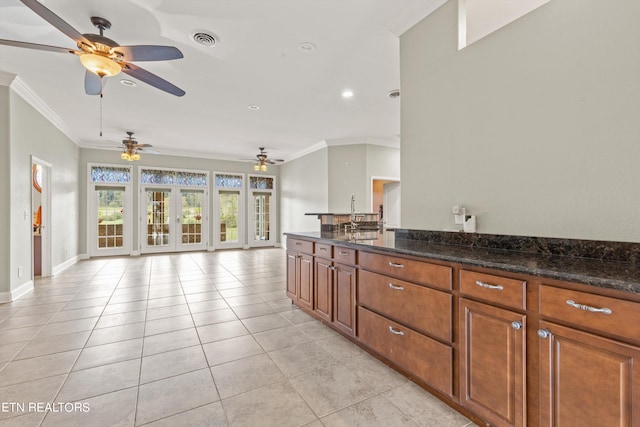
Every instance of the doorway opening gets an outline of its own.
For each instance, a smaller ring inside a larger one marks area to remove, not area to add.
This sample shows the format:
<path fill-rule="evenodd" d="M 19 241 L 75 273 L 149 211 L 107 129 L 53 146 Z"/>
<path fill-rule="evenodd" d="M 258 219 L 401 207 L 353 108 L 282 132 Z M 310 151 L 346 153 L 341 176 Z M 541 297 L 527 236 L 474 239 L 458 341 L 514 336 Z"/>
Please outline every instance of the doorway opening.
<path fill-rule="evenodd" d="M 51 171 L 51 164 L 32 156 L 31 193 L 32 237 L 32 277 L 48 277 L 52 275 L 51 256 L 51 212 L 50 208 L 51 204 L 51 187 L 50 183 Z"/>
<path fill-rule="evenodd" d="M 400 226 L 400 180 L 395 178 L 390 178 L 372 177 L 372 181 L 371 186 L 372 190 L 371 201 L 372 201 L 371 212 L 378 213 L 378 221 L 382 223 L 383 228 L 396 228 Z"/>

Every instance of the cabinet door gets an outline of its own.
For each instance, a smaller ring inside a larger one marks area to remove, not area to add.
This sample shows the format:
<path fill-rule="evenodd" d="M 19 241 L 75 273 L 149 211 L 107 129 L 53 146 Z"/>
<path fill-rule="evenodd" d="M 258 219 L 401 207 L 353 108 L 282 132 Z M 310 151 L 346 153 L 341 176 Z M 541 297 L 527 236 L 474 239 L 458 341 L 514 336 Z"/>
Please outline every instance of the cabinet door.
<path fill-rule="evenodd" d="M 286 281 L 287 285 L 286 292 L 287 296 L 297 303 L 297 271 L 298 257 L 297 253 L 293 252 L 287 252 L 287 266 Z"/>
<path fill-rule="evenodd" d="M 334 283 L 334 325 L 351 336 L 355 336 L 356 332 L 356 286 L 357 274 L 355 268 L 341 264 L 336 264 L 334 274 L 335 274 Z"/>
<path fill-rule="evenodd" d="M 460 303 L 461 352 L 460 357 L 460 403 L 491 423 L 496 426 L 526 426 L 526 370 L 525 366 L 526 338 L 526 316 L 521 314 L 461 298 Z"/>
<path fill-rule="evenodd" d="M 640 393 L 640 348 L 541 320 L 538 334 L 541 340 L 540 347 L 541 397 L 541 424 L 555 427 L 610 426 L 640 426 L 640 404 L 638 400 Z"/>
<path fill-rule="evenodd" d="M 314 264 L 315 265 L 314 290 L 315 305 L 314 310 L 319 317 L 330 322 L 332 321 L 332 306 L 333 302 L 332 298 L 333 292 L 333 272 L 334 268 L 331 261 L 321 258 L 316 258 Z"/>
<path fill-rule="evenodd" d="M 298 305 L 309 310 L 313 310 L 313 256 L 305 254 L 300 254 L 298 261 L 298 271 L 299 275 L 298 292 Z"/>

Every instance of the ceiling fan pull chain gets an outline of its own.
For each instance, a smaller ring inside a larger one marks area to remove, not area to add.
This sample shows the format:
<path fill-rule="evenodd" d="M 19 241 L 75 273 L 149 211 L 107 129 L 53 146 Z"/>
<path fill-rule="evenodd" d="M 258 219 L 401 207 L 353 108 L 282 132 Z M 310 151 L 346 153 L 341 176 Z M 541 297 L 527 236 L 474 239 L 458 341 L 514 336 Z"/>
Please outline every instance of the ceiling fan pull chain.
<path fill-rule="evenodd" d="M 103 102 L 102 104 L 103 94 L 101 89 L 100 98 L 100 137 L 104 136 L 103 135 L 102 129 L 103 115 Z M 102 78 L 101 80 L 101 86 L 102 84 Z"/>

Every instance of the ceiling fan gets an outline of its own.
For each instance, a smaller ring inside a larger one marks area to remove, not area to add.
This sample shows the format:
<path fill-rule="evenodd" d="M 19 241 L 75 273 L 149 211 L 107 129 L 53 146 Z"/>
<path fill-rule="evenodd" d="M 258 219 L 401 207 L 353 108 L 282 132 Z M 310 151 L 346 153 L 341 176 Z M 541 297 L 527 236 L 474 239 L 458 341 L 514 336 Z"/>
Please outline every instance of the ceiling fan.
<path fill-rule="evenodd" d="M 56 52 L 71 53 L 79 56 L 81 64 L 87 69 L 85 76 L 85 92 L 90 95 L 98 95 L 102 93 L 102 78 L 114 76 L 121 72 L 166 92 L 178 96 L 183 96 L 186 92 L 160 77 L 133 64 L 128 61 L 159 61 L 183 58 L 181 51 L 173 46 L 142 45 L 126 46 L 120 46 L 115 41 L 103 36 L 103 32 L 111 27 L 111 23 L 106 19 L 99 17 L 91 17 L 92 24 L 99 29 L 100 34 L 82 34 L 50 10 L 36 0 L 19 0 L 53 26 L 76 42 L 78 50 L 40 44 L 0 39 L 0 44 L 4 45 Z"/>
<path fill-rule="evenodd" d="M 242 160 L 255 162 L 254 166 L 254 170 L 263 172 L 267 171 L 267 164 L 276 164 L 285 161 L 282 159 L 267 159 L 267 153 L 264 147 L 259 147 L 260 153 L 256 155 L 256 159 L 244 159 Z"/>
<path fill-rule="evenodd" d="M 126 132 L 128 137 L 121 142 L 124 146 L 121 155 L 121 159 L 131 161 L 140 160 L 140 155 L 139 153 L 143 151 L 149 153 L 158 154 L 157 150 L 149 150 L 153 146 L 149 144 L 139 144 L 133 136 L 134 132 L 128 131 Z"/>

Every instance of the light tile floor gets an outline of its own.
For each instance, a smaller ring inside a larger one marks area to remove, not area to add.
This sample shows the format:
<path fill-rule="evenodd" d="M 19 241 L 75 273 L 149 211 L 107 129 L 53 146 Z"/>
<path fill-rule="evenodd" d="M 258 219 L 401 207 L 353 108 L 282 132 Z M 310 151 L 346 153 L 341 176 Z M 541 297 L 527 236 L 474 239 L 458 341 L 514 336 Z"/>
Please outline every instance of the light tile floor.
<path fill-rule="evenodd" d="M 17 301 L 0 305 L 0 426 L 312 426 L 415 426 L 462 427 L 474 424 L 327 327 L 294 307 L 285 295 L 285 254 L 280 248 L 86 260 L 80 262 L 55 277 L 36 280 L 35 290 Z"/>

